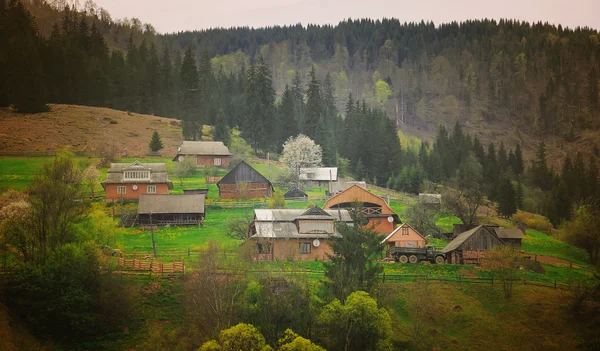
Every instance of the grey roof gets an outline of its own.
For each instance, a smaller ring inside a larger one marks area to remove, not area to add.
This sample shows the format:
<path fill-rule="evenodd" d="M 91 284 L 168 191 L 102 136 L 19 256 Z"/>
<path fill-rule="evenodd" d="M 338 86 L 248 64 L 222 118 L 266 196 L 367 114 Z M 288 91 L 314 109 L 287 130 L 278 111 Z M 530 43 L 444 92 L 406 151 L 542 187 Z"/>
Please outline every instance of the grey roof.
<path fill-rule="evenodd" d="M 205 213 L 205 195 L 201 194 L 187 195 L 159 195 L 145 194 L 140 196 L 138 210 L 138 214 L 157 214 L 194 213 Z"/>
<path fill-rule="evenodd" d="M 510 228 L 493 228 L 497 235 L 500 239 L 523 239 L 524 235 L 522 231 L 516 228 L 508 229 Z"/>
<path fill-rule="evenodd" d="M 469 238 L 481 228 L 485 227 L 480 225 L 471 229 L 460 234 L 442 249 L 442 252 L 446 253 L 455 250 L 461 245 Z"/>
<path fill-rule="evenodd" d="M 330 193 L 332 194 L 336 194 L 343 191 L 353 185 L 357 185 L 363 189 L 367 189 L 366 182 L 362 181 L 348 181 L 344 182 L 335 182 L 331 183 L 331 188 Z"/>
<path fill-rule="evenodd" d="M 107 179 L 102 183 L 105 184 L 136 183 L 168 183 L 171 189 L 173 184 L 169 181 L 165 163 L 142 163 L 136 160 L 132 163 L 112 163 L 107 173 Z M 148 180 L 138 179 L 124 180 L 124 171 L 150 171 L 150 179 Z"/>
<path fill-rule="evenodd" d="M 223 156 L 232 155 L 229 151 L 227 147 L 220 141 L 183 141 L 182 145 L 178 149 L 178 155 L 202 155 L 219 156 Z"/>
<path fill-rule="evenodd" d="M 317 206 L 312 206 L 307 210 L 295 219 L 312 219 L 319 220 L 323 219 L 325 220 L 329 220 L 333 218 L 333 216 Z"/>
<path fill-rule="evenodd" d="M 217 187 L 220 184 L 227 184 L 250 183 L 268 183 L 272 188 L 271 182 L 261 174 L 244 161 L 243 160 L 237 165 L 218 182 L 217 183 Z"/>
<path fill-rule="evenodd" d="M 300 190 L 297 188 L 292 188 L 285 193 L 284 196 L 285 199 L 304 198 L 308 197 L 308 195 L 304 192 Z"/>
<path fill-rule="evenodd" d="M 304 181 L 337 181 L 338 173 L 338 167 L 313 167 L 311 168 L 300 168 L 299 180 Z M 312 178 L 307 176 L 312 172 Z"/>
<path fill-rule="evenodd" d="M 418 195 L 418 199 L 420 203 L 433 204 L 440 204 L 441 202 L 441 198 L 442 198 L 441 194 L 435 194 L 421 193 Z"/>
<path fill-rule="evenodd" d="M 254 209 L 255 221 L 267 221 L 292 222 L 307 211 L 304 209 Z M 338 221 L 348 222 L 352 222 L 352 218 L 347 210 L 322 210 L 331 216 Z"/>
<path fill-rule="evenodd" d="M 250 239 L 266 238 L 277 239 L 299 238 L 324 239 L 334 237 L 342 237 L 337 231 L 333 234 L 321 233 L 300 234 L 294 220 L 301 216 L 308 211 L 301 209 L 255 209 L 255 218 L 253 222 L 256 232 Z M 347 210 L 326 210 L 318 209 L 329 215 L 328 219 L 341 221 L 351 225 L 352 219 Z"/>

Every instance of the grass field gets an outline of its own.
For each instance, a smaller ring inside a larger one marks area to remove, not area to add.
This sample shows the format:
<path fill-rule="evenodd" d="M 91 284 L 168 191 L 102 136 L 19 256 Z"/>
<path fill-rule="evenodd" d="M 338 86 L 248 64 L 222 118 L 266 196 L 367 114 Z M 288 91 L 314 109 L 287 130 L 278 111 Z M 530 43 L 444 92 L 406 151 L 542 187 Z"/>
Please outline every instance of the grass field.
<path fill-rule="evenodd" d="M 564 260 L 579 264 L 587 265 L 589 261 L 589 256 L 585 251 L 567 244 L 549 235 L 532 229 L 527 229 L 525 238 L 523 240 L 523 251 L 530 253 L 558 258 Z"/>

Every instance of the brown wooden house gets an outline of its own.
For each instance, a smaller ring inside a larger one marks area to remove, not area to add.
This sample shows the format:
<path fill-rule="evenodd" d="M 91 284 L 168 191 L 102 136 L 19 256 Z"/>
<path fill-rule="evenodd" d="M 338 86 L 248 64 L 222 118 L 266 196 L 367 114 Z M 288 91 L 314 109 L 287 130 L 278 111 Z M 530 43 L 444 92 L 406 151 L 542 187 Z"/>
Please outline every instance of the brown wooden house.
<path fill-rule="evenodd" d="M 192 157 L 195 159 L 197 167 L 203 167 L 207 166 L 227 168 L 232 155 L 224 144 L 219 141 L 183 141 L 182 145 L 178 149 L 178 153 L 173 159 L 173 161 L 182 161 L 188 157 Z"/>
<path fill-rule="evenodd" d="M 274 190 L 271 182 L 244 161 L 242 161 L 237 165 L 217 183 L 220 198 L 224 199 L 243 198 L 256 198 L 271 197 Z"/>
<path fill-rule="evenodd" d="M 168 194 L 169 190 L 173 188 L 173 183 L 169 181 L 165 163 L 142 163 L 136 160 L 134 163 L 112 163 L 108 171 L 106 180 L 101 183 L 106 192 L 106 200 L 137 200 L 142 194 Z"/>
<path fill-rule="evenodd" d="M 136 221 L 140 225 L 177 226 L 189 226 L 202 225 L 205 217 L 205 195 L 201 194 L 192 194 L 188 195 L 141 195 L 139 200 L 138 213 Z"/>
<path fill-rule="evenodd" d="M 353 210 L 353 203 L 359 203 L 362 214 L 366 217 L 368 221 L 364 226 L 368 227 L 372 226 L 375 232 L 390 234 L 400 222 L 398 215 L 391 209 L 384 199 L 355 184 L 328 199 L 324 205 L 324 209 L 328 209 L 332 210 L 339 209 Z"/>
<path fill-rule="evenodd" d="M 482 252 L 492 249 L 499 246 L 504 246 L 505 244 L 497 235 L 493 227 L 482 225 L 480 225 L 460 234 L 441 250 L 447 254 L 447 263 L 464 263 L 465 259 L 478 259 L 484 256 Z"/>
<path fill-rule="evenodd" d="M 424 248 L 428 242 L 428 240 L 411 226 L 407 222 L 398 227 L 387 236 L 381 243 L 386 244 L 386 257 L 389 257 L 389 253 L 391 248 L 396 246 L 397 247 Z"/>
<path fill-rule="evenodd" d="M 344 222 L 352 226 L 352 219 L 347 210 L 323 210 L 316 206 L 308 209 L 255 209 L 253 222 L 249 225 L 247 245 L 255 245 L 257 250 L 257 260 L 327 260 L 332 251 L 330 245 L 332 239 L 340 236 L 335 227 L 335 222 Z"/>

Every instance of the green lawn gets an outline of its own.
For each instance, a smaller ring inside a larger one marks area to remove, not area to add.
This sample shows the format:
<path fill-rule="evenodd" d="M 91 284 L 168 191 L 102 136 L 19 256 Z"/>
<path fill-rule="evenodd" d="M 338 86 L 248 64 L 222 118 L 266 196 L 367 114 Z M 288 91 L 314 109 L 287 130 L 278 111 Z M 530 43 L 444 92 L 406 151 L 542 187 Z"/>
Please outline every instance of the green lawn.
<path fill-rule="evenodd" d="M 567 244 L 551 236 L 532 229 L 527 229 L 525 237 L 522 242 L 523 244 L 523 251 L 534 254 L 554 257 L 579 264 L 587 265 L 589 263 L 588 254 L 583 250 Z"/>

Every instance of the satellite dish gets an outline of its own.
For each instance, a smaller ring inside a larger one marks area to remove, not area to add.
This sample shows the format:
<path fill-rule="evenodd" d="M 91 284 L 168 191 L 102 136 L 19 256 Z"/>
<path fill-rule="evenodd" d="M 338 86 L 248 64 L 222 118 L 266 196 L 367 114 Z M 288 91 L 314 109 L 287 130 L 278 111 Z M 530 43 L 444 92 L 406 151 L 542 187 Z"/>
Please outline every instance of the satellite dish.
<path fill-rule="evenodd" d="M 321 242 L 317 239 L 313 240 L 313 246 L 315 247 L 319 247 L 320 243 Z"/>
<path fill-rule="evenodd" d="M 394 219 L 392 216 L 388 216 L 390 217 L 387 217 L 387 221 L 390 223 L 393 223 Z"/>
<path fill-rule="evenodd" d="M 138 185 L 136 184 L 135 183 L 132 187 L 135 192 L 138 188 Z"/>

